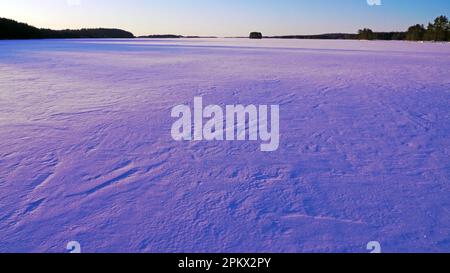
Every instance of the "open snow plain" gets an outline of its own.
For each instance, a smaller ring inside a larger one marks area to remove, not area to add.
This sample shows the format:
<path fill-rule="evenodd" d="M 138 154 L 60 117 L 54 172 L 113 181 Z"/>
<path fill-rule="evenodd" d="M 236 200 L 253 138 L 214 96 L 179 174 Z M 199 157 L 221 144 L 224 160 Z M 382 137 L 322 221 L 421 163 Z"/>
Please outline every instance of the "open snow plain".
<path fill-rule="evenodd" d="M 0 41 L 0 252 L 65 252 L 68 241 L 79 241 L 83 252 L 365 252 L 368 241 L 379 241 L 383 252 L 450 252 L 450 44 L 351 41 L 198 39 L 194 40 L 74 40 Z M 173 106 L 192 103 L 195 96 L 202 96 L 205 104 L 280 105 L 280 148 L 274 152 L 260 152 L 259 142 L 175 142 L 169 133 L 174 120 L 170 115 Z"/>

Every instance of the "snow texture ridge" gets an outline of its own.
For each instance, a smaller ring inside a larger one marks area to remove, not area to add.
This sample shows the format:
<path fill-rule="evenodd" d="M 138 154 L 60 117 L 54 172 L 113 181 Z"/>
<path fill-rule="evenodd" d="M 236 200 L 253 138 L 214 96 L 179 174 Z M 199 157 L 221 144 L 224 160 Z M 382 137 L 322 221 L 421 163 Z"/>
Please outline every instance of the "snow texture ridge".
<path fill-rule="evenodd" d="M 384 252 L 450 252 L 450 45 L 435 43 L 292 40 L 268 40 L 256 41 L 233 39 L 121 40 L 87 40 L 0 41 L 0 252 L 65 252 L 68 241 L 79 241 L 84 252 L 367 252 L 366 243 L 379 240 Z M 173 120 L 170 115 L 171 108 L 180 104 L 191 105 L 195 96 L 201 96 L 206 104 L 229 105 L 280 105 L 280 148 L 274 153 L 261 153 L 258 142 L 175 142 L 170 135 Z"/>

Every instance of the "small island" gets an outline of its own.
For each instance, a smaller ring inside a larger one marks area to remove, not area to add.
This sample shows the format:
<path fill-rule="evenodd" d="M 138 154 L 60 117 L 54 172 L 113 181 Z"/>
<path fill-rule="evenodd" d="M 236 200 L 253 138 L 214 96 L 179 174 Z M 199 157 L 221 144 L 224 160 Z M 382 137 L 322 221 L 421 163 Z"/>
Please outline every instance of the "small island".
<path fill-rule="evenodd" d="M 262 39 L 263 37 L 262 33 L 260 32 L 251 32 L 249 36 L 250 39 Z"/>

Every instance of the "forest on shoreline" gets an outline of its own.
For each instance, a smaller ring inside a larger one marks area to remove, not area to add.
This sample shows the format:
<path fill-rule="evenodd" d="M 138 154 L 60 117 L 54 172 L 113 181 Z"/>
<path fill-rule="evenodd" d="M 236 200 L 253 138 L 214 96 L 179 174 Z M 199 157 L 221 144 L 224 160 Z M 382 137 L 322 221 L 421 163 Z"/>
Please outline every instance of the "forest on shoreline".
<path fill-rule="evenodd" d="M 450 41 L 450 22 L 446 16 L 438 16 L 434 21 L 429 23 L 427 27 L 423 25 L 419 24 L 409 27 L 406 32 L 391 32 L 387 33 L 379 32 L 374 32 L 370 29 L 367 28 L 359 30 L 357 36 L 358 39 L 367 40 L 398 40 L 421 41 Z"/>
<path fill-rule="evenodd" d="M 341 33 L 335 33 L 315 35 L 295 35 L 273 36 L 262 36 L 262 38 L 277 39 L 321 39 L 372 40 L 397 40 L 420 41 L 450 41 L 450 22 L 446 16 L 439 16 L 426 27 L 422 24 L 417 24 L 410 27 L 404 32 L 375 32 L 368 28 L 360 29 L 357 34 Z M 55 30 L 38 28 L 6 18 L 0 18 L 0 39 L 57 39 L 80 38 L 136 38 L 131 32 L 119 29 L 114 29 L 100 28 L 72 30 L 68 29 L 64 30 Z M 166 34 L 164 35 L 153 35 L 141 36 L 138 38 L 204 38 L 199 36 L 187 36 Z M 207 37 L 211 39 L 217 37 Z"/>
<path fill-rule="evenodd" d="M 10 19 L 0 18 L 0 39 L 55 39 L 78 38 L 134 38 L 134 35 L 130 32 L 119 29 L 95 28 L 96 29 L 62 30 L 41 29 L 24 23 L 20 23 Z"/>

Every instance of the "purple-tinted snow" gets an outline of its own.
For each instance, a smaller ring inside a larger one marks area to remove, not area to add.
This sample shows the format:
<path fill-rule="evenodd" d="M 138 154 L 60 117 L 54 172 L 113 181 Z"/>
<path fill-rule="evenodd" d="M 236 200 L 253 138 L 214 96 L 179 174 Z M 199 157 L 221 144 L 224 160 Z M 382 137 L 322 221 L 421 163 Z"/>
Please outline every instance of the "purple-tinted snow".
<path fill-rule="evenodd" d="M 68 241 L 79 241 L 83 252 L 365 252 L 368 241 L 379 241 L 384 252 L 450 252 L 450 44 L 387 42 L 280 40 L 257 41 L 225 39 L 182 40 L 78 40 L 0 41 L 0 252 L 64 252 Z M 281 139 L 279 151 L 271 153 L 260 152 L 260 142 L 174 142 L 170 133 L 173 120 L 170 116 L 171 107 L 181 104 L 193 104 L 193 96 L 203 96 L 204 104 L 279 104 L 281 112 Z"/>

